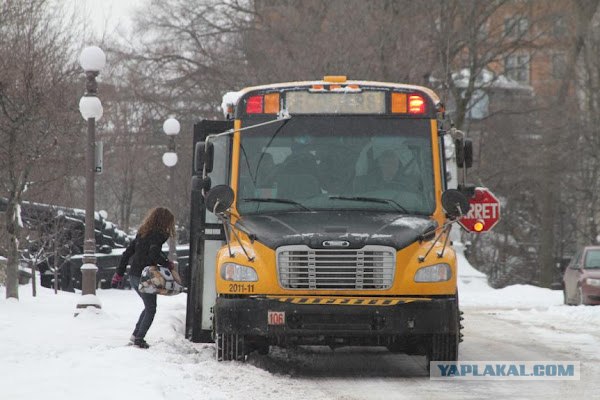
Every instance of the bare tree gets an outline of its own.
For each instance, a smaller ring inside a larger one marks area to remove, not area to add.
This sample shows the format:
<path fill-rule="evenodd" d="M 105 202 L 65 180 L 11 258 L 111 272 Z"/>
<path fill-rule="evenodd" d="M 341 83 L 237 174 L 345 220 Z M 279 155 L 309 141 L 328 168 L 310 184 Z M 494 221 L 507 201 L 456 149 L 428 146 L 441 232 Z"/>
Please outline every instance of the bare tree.
<path fill-rule="evenodd" d="M 424 75 L 431 71 L 426 33 L 429 26 L 421 3 L 401 0 L 366 1 L 354 0 L 340 0 L 324 1 L 256 0 L 254 4 L 252 24 L 242 31 L 242 46 L 248 66 L 248 83 L 267 83 L 271 82 L 320 79 L 325 75 L 345 75 L 352 79 L 360 79 L 418 83 L 422 82 Z"/>
<path fill-rule="evenodd" d="M 454 101 L 453 122 L 458 129 L 463 129 L 468 112 L 477 101 L 476 92 L 494 85 L 499 75 L 504 72 L 502 67 L 504 58 L 524 48 L 530 49 L 535 48 L 536 41 L 544 33 L 531 29 L 537 21 L 527 20 L 527 29 L 520 29 L 519 23 L 525 15 L 530 15 L 528 2 L 519 3 L 506 0 L 490 1 L 466 0 L 451 0 L 447 1 L 432 1 L 431 7 L 425 8 L 429 20 L 435 27 L 428 32 L 434 59 L 432 75 L 439 84 L 443 97 Z M 485 79 L 484 74 L 487 70 L 493 72 L 492 78 Z M 466 84 L 460 84 L 461 80 L 466 80 Z"/>
<path fill-rule="evenodd" d="M 571 164 L 569 160 L 565 162 L 557 162 L 561 157 L 568 153 L 564 151 L 564 143 L 572 141 L 577 142 L 579 138 L 575 130 L 568 129 L 577 125 L 577 119 L 573 119 L 571 115 L 579 115 L 582 111 L 588 120 L 595 118 L 590 113 L 598 112 L 594 108 L 586 107 L 580 109 L 564 104 L 563 100 L 570 91 L 574 91 L 574 84 L 577 79 L 577 72 L 576 67 L 590 38 L 591 21 L 597 13 L 600 0 L 573 0 L 571 4 L 573 12 L 574 28 L 569 38 L 569 54 L 566 64 L 566 69 L 563 80 L 551 98 L 546 101 L 548 108 L 545 113 L 555 120 L 554 128 L 543 137 L 544 158 L 545 162 L 542 169 L 540 198 L 542 199 L 540 221 L 541 237 L 540 256 L 541 284 L 548 286 L 552 283 L 555 274 L 556 218 L 561 198 L 555 182 L 565 182 L 568 177 L 561 169 Z M 565 133 L 573 133 L 565 138 Z M 570 185 L 560 185 L 566 188 Z M 591 203 L 592 209 L 596 207 Z"/>
<path fill-rule="evenodd" d="M 26 189 L 42 183 L 33 179 L 49 174 L 42 174 L 40 168 L 48 166 L 50 160 L 61 158 L 62 146 L 74 137 L 73 127 L 78 125 L 72 122 L 77 118 L 75 99 L 71 84 L 75 72 L 72 37 L 63 21 L 61 11 L 51 7 L 50 2 L 42 0 L 4 1 L 0 4 L 0 166 L 2 191 L 8 194 L 5 228 L 7 233 L 8 264 L 6 297 L 18 298 L 18 242 L 21 230 L 20 207 Z"/>

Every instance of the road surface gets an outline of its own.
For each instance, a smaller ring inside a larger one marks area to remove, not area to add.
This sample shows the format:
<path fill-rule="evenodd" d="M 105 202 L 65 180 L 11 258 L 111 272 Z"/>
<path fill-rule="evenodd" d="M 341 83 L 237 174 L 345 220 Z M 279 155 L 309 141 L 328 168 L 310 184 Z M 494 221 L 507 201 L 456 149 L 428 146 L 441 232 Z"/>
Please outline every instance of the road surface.
<path fill-rule="evenodd" d="M 465 339 L 460 348 L 460 359 L 477 361 L 498 360 L 532 361 L 551 360 L 581 362 L 581 381 L 504 381 L 500 382 L 480 381 L 443 382 L 430 380 L 425 368 L 425 357 L 398 355 L 376 348 L 351 348 L 339 349 L 334 352 L 327 348 L 319 347 L 300 348 L 291 352 L 276 350 L 268 356 L 251 356 L 249 362 L 276 375 L 286 376 L 297 384 L 301 382 L 315 392 L 321 392 L 323 398 L 343 400 L 374 399 L 474 399 L 495 398 L 544 399 L 564 398 L 573 399 L 593 398 L 600 393 L 600 362 L 597 352 L 590 352 L 600 341 L 600 332 L 593 326 L 583 332 L 580 325 L 573 326 L 538 318 L 537 322 L 524 320 L 522 313 L 544 314 L 544 310 L 519 310 L 497 308 L 465 307 L 464 334 Z"/>

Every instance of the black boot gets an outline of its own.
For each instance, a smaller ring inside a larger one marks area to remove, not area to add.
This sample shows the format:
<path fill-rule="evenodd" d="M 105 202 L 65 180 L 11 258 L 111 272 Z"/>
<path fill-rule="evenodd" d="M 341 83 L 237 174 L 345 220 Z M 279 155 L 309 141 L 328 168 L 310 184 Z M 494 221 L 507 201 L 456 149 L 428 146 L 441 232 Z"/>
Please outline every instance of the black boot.
<path fill-rule="evenodd" d="M 142 338 L 135 338 L 134 343 L 133 341 L 134 346 L 144 349 L 148 349 L 150 347 L 148 343 Z"/>

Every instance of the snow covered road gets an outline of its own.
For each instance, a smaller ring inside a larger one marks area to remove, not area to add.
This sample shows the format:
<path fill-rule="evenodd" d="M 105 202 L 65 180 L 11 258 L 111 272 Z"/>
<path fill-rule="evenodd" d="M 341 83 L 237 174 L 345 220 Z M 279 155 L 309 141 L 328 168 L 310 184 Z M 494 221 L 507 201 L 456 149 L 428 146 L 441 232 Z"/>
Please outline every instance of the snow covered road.
<path fill-rule="evenodd" d="M 391 354 L 377 349 L 340 349 L 333 353 L 327 349 L 302 349 L 288 358 L 282 351 L 258 360 L 256 356 L 251 362 L 275 373 L 287 373 L 293 377 L 312 378 L 330 399 L 457 399 L 514 398 L 521 399 L 594 398 L 600 389 L 597 377 L 600 372 L 600 360 L 596 351 L 598 340 L 595 336 L 598 326 L 589 328 L 583 333 L 580 326 L 578 333 L 570 332 L 569 328 L 562 329 L 560 321 L 549 324 L 542 319 L 527 322 L 529 312 L 473 307 L 465 307 L 465 341 L 461 345 L 461 360 L 516 360 L 520 361 L 563 360 L 581 361 L 582 381 L 524 382 L 511 381 L 495 382 L 448 382 L 430 381 L 425 369 L 425 358 Z M 540 315 L 541 311 L 530 311 L 535 315 Z M 600 309 L 595 312 L 600 317 Z"/>
<path fill-rule="evenodd" d="M 0 384 L 5 390 L 2 399 L 74 399 L 83 396 L 90 399 L 230 399 L 384 399 L 473 399 L 510 397 L 519 399 L 592 398 L 600 391 L 600 356 L 597 350 L 600 334 L 600 307 L 570 307 L 561 305 L 561 293 L 529 286 L 515 286 L 499 290 L 463 285 L 461 299 L 465 313 L 465 339 L 461 348 L 461 360 L 581 360 L 581 381 L 505 382 L 474 381 L 450 382 L 430 381 L 425 369 L 425 358 L 391 354 L 377 348 L 349 348 L 332 351 L 327 348 L 302 348 L 289 352 L 275 350 L 268 356 L 252 355 L 246 364 L 215 362 L 213 346 L 191 343 L 183 338 L 185 295 L 159 298 L 159 312 L 147 339 L 153 347 L 147 351 L 125 346 L 141 304 L 133 292 L 112 290 L 98 291 L 104 307 L 100 313 L 86 312 L 74 319 L 73 313 L 78 295 L 62 292 L 57 295 L 44 288 L 37 298 L 29 297 L 29 287 L 21 287 L 21 301 L 7 301 L 0 291 Z"/>

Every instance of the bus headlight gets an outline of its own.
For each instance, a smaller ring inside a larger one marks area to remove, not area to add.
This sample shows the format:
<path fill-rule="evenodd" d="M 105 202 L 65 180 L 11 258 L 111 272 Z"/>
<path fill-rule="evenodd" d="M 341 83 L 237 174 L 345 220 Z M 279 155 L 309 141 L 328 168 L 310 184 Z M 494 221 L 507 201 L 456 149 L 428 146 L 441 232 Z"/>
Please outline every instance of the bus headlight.
<path fill-rule="evenodd" d="M 449 280 L 451 277 L 451 269 L 449 265 L 444 263 L 442 263 L 420 268 L 415 274 L 414 279 L 415 282 L 440 282 Z"/>
<path fill-rule="evenodd" d="M 234 263 L 229 262 L 222 264 L 220 272 L 221 278 L 228 281 L 258 281 L 258 277 L 256 271 L 251 267 L 241 265 Z"/>

